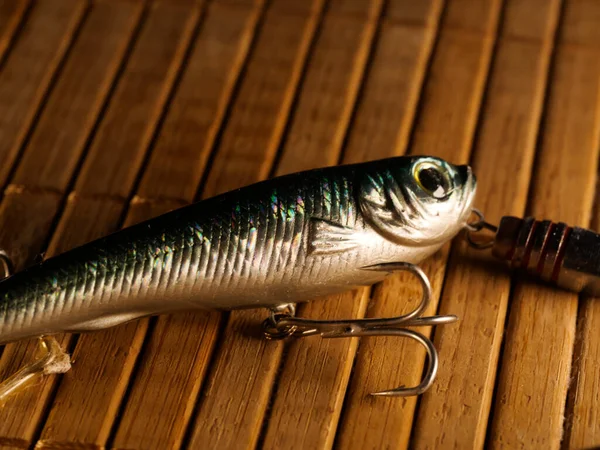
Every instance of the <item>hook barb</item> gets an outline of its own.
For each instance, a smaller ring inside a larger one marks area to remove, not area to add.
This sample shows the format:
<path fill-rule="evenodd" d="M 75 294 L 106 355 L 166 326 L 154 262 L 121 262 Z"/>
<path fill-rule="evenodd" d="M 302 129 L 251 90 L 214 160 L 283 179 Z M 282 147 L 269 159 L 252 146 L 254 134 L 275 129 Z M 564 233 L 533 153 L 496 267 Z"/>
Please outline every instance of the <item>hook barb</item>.
<path fill-rule="evenodd" d="M 430 302 L 432 295 L 431 285 L 427 276 L 420 267 L 410 263 L 402 262 L 395 262 L 364 267 L 363 269 L 389 272 L 402 271 L 407 271 L 415 275 L 421 283 L 423 293 L 419 305 L 412 311 L 404 315 L 390 318 L 359 319 L 349 320 L 331 320 L 327 321 L 298 318 L 290 314 L 282 313 L 282 308 L 272 310 L 271 317 L 265 321 L 265 334 L 267 338 L 278 339 L 290 336 L 303 337 L 315 335 L 319 335 L 324 338 L 339 338 L 365 336 L 397 336 L 413 339 L 425 348 L 427 357 L 427 370 L 419 385 L 412 387 L 402 387 L 371 393 L 375 396 L 410 396 L 419 395 L 426 391 L 433 383 L 437 374 L 439 360 L 437 352 L 431 340 L 419 332 L 406 328 L 416 326 L 433 326 L 451 323 L 457 321 L 458 317 L 454 315 L 432 316 L 422 317 Z"/>

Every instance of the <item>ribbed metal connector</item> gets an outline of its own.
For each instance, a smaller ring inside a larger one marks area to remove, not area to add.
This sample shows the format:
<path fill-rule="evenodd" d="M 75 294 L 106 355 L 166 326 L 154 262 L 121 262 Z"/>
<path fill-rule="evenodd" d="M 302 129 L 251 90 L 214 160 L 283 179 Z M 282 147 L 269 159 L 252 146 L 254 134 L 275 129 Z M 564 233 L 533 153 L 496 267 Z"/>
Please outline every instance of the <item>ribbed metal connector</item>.
<path fill-rule="evenodd" d="M 577 292 L 585 292 L 595 295 L 600 295 L 600 235 L 590 230 L 569 226 L 563 223 L 556 223 L 549 221 L 538 221 L 532 218 L 521 219 L 514 217 L 507 216 L 502 218 L 497 232 L 492 250 L 493 255 L 497 258 L 508 261 L 515 269 L 523 269 L 534 275 L 559 286 Z"/>

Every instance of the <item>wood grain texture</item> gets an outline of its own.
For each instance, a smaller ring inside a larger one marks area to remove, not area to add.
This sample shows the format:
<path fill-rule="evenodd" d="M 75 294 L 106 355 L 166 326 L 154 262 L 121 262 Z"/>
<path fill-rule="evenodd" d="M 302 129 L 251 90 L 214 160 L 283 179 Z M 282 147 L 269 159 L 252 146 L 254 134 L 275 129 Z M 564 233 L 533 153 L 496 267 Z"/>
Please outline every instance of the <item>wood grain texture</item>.
<path fill-rule="evenodd" d="M 77 39 L 69 53 L 61 74 L 49 97 L 28 144 L 29 150 L 24 154 L 14 177 L 14 183 L 63 192 L 70 181 L 95 125 L 120 66 L 142 11 L 141 3 L 117 3 L 106 2 L 93 5 L 88 13 Z"/>
<path fill-rule="evenodd" d="M 43 448 L 65 445 L 71 442 L 103 448 L 107 443 L 144 340 L 149 321 L 143 320 L 102 332 L 82 335 L 79 339 L 74 354 L 78 359 L 78 374 L 65 379 L 57 394 L 56 400 L 37 446 Z M 126 226 L 182 205 L 181 201 L 176 200 L 156 202 L 138 197 L 134 198 L 126 220 Z M 198 19 L 197 11 L 191 15 L 192 24 L 178 13 L 183 34 L 177 45 L 172 48 L 173 64 L 181 64 L 180 54 L 189 44 L 189 30 Z M 157 146 L 153 151 L 154 161 L 160 161 L 161 153 L 169 145 L 163 141 L 170 136 L 161 134 Z M 178 184 L 187 182 L 191 177 L 170 176 L 167 181 L 162 179 L 162 186 L 176 185 L 174 189 L 182 189 Z M 122 160 L 118 153 L 109 153 L 104 160 L 112 167 L 117 167 Z M 189 91 L 182 90 L 174 101 L 180 107 L 191 99 L 184 95 Z M 71 420 L 65 420 L 65 416 L 82 414 L 86 418 L 77 420 L 79 427 L 70 426 Z M 137 48 L 144 49 L 147 44 L 143 42 L 144 37 L 151 40 L 151 35 L 142 33 L 140 39 L 132 57 L 134 61 Z M 158 181 L 145 177 L 137 192 L 142 192 L 149 183 L 153 184 Z M 126 96 L 120 103 L 115 103 L 115 109 L 128 110 L 128 101 Z M 145 146 L 143 136 L 149 130 L 140 127 L 137 142 Z M 163 91 L 169 89 L 173 79 L 172 75 L 165 78 Z M 129 168 L 130 180 L 124 180 L 127 185 L 133 186 L 135 171 Z M 165 20 L 173 21 L 160 8 L 155 10 Z M 204 77 L 219 77 L 219 71 L 204 73 Z M 157 23 L 151 11 L 147 27 Z M 112 133 L 109 125 L 106 134 L 117 140 L 120 135 Z M 155 101 L 162 101 L 160 90 L 153 93 Z M 198 45 L 212 36 L 200 34 Z M 169 395 L 169 399 L 179 404 L 183 398 Z M 130 72 L 126 69 L 123 77 L 126 83 Z M 96 182 L 93 178 L 86 183 L 91 186 Z M 196 77 L 195 82 L 202 81 L 202 77 Z M 159 362 L 160 367 L 170 367 L 171 363 L 166 366 Z M 157 414 L 163 424 L 165 418 Z M 194 165 L 189 165 L 190 171 L 194 171 Z M 91 176 L 96 172 L 91 170 L 87 174 Z M 143 155 L 145 148 L 137 150 Z M 224 57 L 228 58 L 229 52 L 224 52 Z M 247 10 L 246 19 L 252 14 Z M 113 154 L 112 161 L 106 158 Z M 200 320 L 198 325 L 205 325 Z M 178 122 L 170 122 L 176 126 Z M 209 84 L 207 88 L 215 87 Z M 229 96 L 229 91 L 223 94 Z M 235 40 L 231 45 L 236 46 Z M 219 63 L 226 64 L 227 60 Z"/>
<path fill-rule="evenodd" d="M 321 448 L 326 449 L 332 448 L 353 360 L 358 346 L 358 339 L 322 339 L 317 337 L 310 340 L 294 340 L 289 344 L 275 394 L 263 445 L 265 449 Z M 369 289 L 359 289 L 322 300 L 318 300 L 302 307 L 298 313 L 303 317 L 326 320 L 363 317 L 368 303 Z"/>
<path fill-rule="evenodd" d="M 30 0 L 2 0 L 0 3 L 0 65 L 1 65 L 6 53 L 9 49 L 30 7 Z"/>
<path fill-rule="evenodd" d="M 292 122 L 275 173 L 281 175 L 322 166 L 334 165 L 338 163 L 343 143 L 348 131 L 348 126 L 352 115 L 378 22 L 367 15 L 361 16 L 348 16 L 329 9 L 324 17 L 315 46 L 315 50 L 311 56 Z"/>
<path fill-rule="evenodd" d="M 600 445 L 600 422 L 599 418 L 600 410 L 598 409 L 600 390 L 598 383 L 600 379 L 600 340 L 598 336 L 598 330 L 600 326 L 600 300 L 596 298 L 581 298 L 576 329 L 576 342 L 573 359 L 573 364 L 565 421 L 565 434 L 562 445 L 566 448 L 592 448 Z M 597 49 L 600 42 L 600 31 L 596 25 L 600 12 L 598 5 L 593 2 L 587 2 L 579 5 L 566 8 L 563 29 L 563 42 L 573 45 L 585 45 Z M 598 190 L 596 196 L 594 204 L 595 210 L 591 228 L 597 231 L 600 227 L 600 221 L 598 205 Z"/>
<path fill-rule="evenodd" d="M 479 13 L 478 19 L 470 15 L 463 16 L 464 23 L 459 23 L 453 12 L 461 2 L 449 4 L 442 20 L 436 51 L 433 56 L 428 82 L 424 88 L 423 104 L 416 125 L 411 151 L 439 155 L 451 161 L 468 161 L 474 122 L 479 112 L 483 86 L 487 72 L 493 39 L 500 10 L 500 3 L 480 9 L 481 3 L 470 14 Z M 423 350 L 412 342 L 390 338 L 383 339 L 363 338 L 348 393 L 338 443 L 343 447 L 358 443 L 362 446 L 372 448 L 397 446 L 406 448 L 410 436 L 416 403 L 416 398 L 399 399 L 386 399 L 380 403 L 368 393 L 401 385 L 412 386 L 418 384 L 422 375 L 424 360 Z M 391 317 L 406 313 L 417 304 L 420 294 L 413 280 L 405 275 L 398 275 L 391 278 L 374 291 L 368 317 Z M 427 314 L 435 313 L 444 277 L 448 252 L 447 246 L 424 265 L 433 287 L 433 300 Z M 435 133 L 444 141 L 433 146 L 429 143 L 435 126 Z M 485 23 L 489 28 L 471 30 L 473 23 Z M 459 60 L 449 61 L 448 54 L 463 55 Z M 451 95 L 453 100 L 439 99 L 439 95 Z M 421 331 L 427 335 L 431 332 L 427 329 Z M 447 86 L 452 86 L 452 92 L 448 92 Z"/>
<path fill-rule="evenodd" d="M 416 448 L 463 445 L 476 448 L 483 447 L 486 431 L 510 287 L 510 279 L 504 268 L 483 257 L 484 253 L 467 249 L 465 243 L 457 243 L 451 257 L 440 309 L 443 314 L 454 313 L 460 316 L 460 321 L 451 327 L 441 327 L 435 331 L 435 342 L 440 352 L 440 371 L 434 388 L 422 398 L 418 420 L 415 426 L 413 442 Z M 496 52 L 472 162 L 475 172 L 487 174 L 478 180 L 477 206 L 483 209 L 491 222 L 497 222 L 502 215 L 511 214 L 520 215 L 524 212 L 542 108 L 554 33 L 559 11 L 559 2 L 545 2 L 545 9 L 538 9 L 537 23 L 524 29 L 520 27 L 529 11 L 529 5 L 522 1 L 509 1 L 506 5 L 504 19 Z M 539 30 L 535 40 L 531 29 Z M 523 33 L 527 33 L 530 39 L 522 39 Z"/>
<path fill-rule="evenodd" d="M 264 448 L 332 448 L 358 343 L 355 339 L 326 340 L 314 338 L 291 343 L 284 358 L 280 375 L 273 398 L 263 444 Z M 379 132 L 389 127 L 395 131 L 381 136 L 383 147 L 376 150 L 383 156 L 389 156 L 403 150 L 397 147 L 398 136 L 404 129 L 409 130 L 416 99 L 409 94 L 419 90 L 425 67 L 419 63 L 427 58 L 430 48 L 430 39 L 424 39 L 424 30 L 412 29 L 422 46 L 400 48 L 396 45 L 390 55 L 385 46 L 389 41 L 380 36 L 384 51 L 376 55 L 373 65 L 380 64 L 388 69 L 397 56 L 411 57 L 415 64 L 404 70 L 405 76 L 399 79 L 397 75 L 380 78 L 382 84 L 365 95 L 358 107 L 356 121 L 373 120 L 368 116 L 371 107 L 377 104 L 379 89 L 398 93 L 398 97 L 390 101 L 390 109 L 381 116 L 375 126 L 369 130 L 372 134 L 362 135 L 358 138 L 353 138 L 353 134 L 361 128 L 353 128 L 350 132 L 350 144 L 344 152 L 343 162 L 357 160 L 363 155 L 365 142 L 376 138 Z M 362 289 L 323 300 L 298 306 L 298 315 L 326 320 L 364 317 L 369 298 L 369 289 Z M 432 7 L 427 14 L 439 14 L 439 8 Z M 397 37 L 393 26 L 385 32 Z M 407 113 L 396 122 L 398 111 Z M 318 364 L 309 364 L 308 361 L 318 361 Z M 349 444 L 342 443 L 341 448 Z M 383 50 L 378 47 L 375 51 Z"/>
<path fill-rule="evenodd" d="M 494 446 L 559 448 L 562 438 L 566 396 L 569 383 L 577 312 L 577 295 L 521 281 L 514 287 L 500 370 L 489 443 Z M 581 33 L 575 46 L 572 42 L 572 34 L 580 17 L 588 15 L 572 9 L 589 8 L 591 3 L 567 0 L 563 31 L 560 35 L 547 109 L 528 210 L 528 214 L 538 217 L 548 217 L 577 226 L 589 226 L 595 189 L 598 154 L 600 99 L 600 70 L 596 40 L 586 41 L 585 34 Z M 577 157 L 571 157 L 568 149 L 577 149 Z"/>
<path fill-rule="evenodd" d="M 600 370 L 600 349 L 597 331 L 600 324 L 600 307 L 598 298 L 583 298 L 580 302 L 578 316 L 571 382 L 569 389 L 569 396 L 565 417 L 565 435 L 563 439 L 563 447 L 570 448 L 593 448 L 600 445 L 600 412 L 597 407 L 600 394 L 599 378 Z M 593 229 L 598 229 L 598 219 L 596 215 Z"/>
<path fill-rule="evenodd" d="M 83 152 L 88 133 L 93 125 L 84 126 L 85 120 L 95 122 L 99 108 L 108 92 L 100 88 L 99 83 L 112 84 L 115 70 L 110 68 L 119 65 L 124 53 L 112 51 L 117 41 L 127 40 L 127 34 L 119 36 L 118 31 L 129 30 L 129 36 L 142 12 L 140 6 L 132 4 L 124 7 L 120 20 L 115 20 L 115 28 L 110 29 L 121 39 L 110 39 L 111 33 L 104 33 L 107 22 L 120 16 L 113 8 L 95 7 L 89 13 L 80 34 L 81 40 L 76 43 L 69 55 L 69 61 L 83 63 L 97 50 L 98 64 L 84 74 L 79 73 L 78 66 L 67 63 L 54 95 L 48 99 L 46 113 L 42 118 L 25 152 L 14 179 L 21 186 L 35 187 L 42 199 L 51 196 L 47 208 L 53 208 L 53 215 L 57 213 L 61 197 L 59 193 L 64 191 L 73 175 L 75 164 L 52 165 L 58 150 L 65 158 Z M 7 414 L 12 410 L 11 421 L 0 421 L 0 439 L 14 440 L 27 443 L 33 438 L 56 382 L 55 376 L 43 380 L 40 389 L 27 391 L 23 395 L 10 400 L 3 412 Z M 36 349 L 36 342 L 8 344 L 0 360 L 4 375 L 12 372 L 22 365 L 23 360 L 31 359 Z M 54 182 L 49 187 L 42 176 L 30 178 L 29 172 L 19 172 L 23 165 L 31 170 L 47 166 L 46 176 Z M 44 242 L 49 226 L 36 228 L 37 240 Z M 53 145 L 59 143 L 69 145 L 70 153 Z M 70 337 L 61 336 L 59 340 L 68 348 Z M 70 110 L 70 106 L 75 105 L 76 115 L 60 113 Z M 42 248 L 33 247 L 30 251 L 40 252 Z M 73 141 L 62 142 L 66 136 Z M 89 240 L 89 235 L 83 237 L 83 242 Z M 80 115 L 83 119 L 83 123 L 76 120 Z M 31 197 L 22 197 L 27 201 Z M 104 66 L 108 66 L 107 73 Z"/>
<path fill-rule="evenodd" d="M 30 129 L 40 108 L 43 99 L 71 43 L 75 33 L 85 13 L 85 2 L 77 0 L 45 0 L 37 3 L 32 9 L 17 39 L 0 72 L 0 160 L 0 184 L 4 185 L 12 170 L 14 161 L 18 156 Z"/>
<path fill-rule="evenodd" d="M 437 29 L 441 11 L 444 6 L 444 2 L 439 0 L 424 0 L 417 2 L 402 0 L 388 0 L 386 4 L 384 15 L 384 19 L 388 22 L 410 26 L 416 26 Z"/>
<path fill-rule="evenodd" d="M 11 226 L 3 228 L 8 232 L 12 232 L 11 240 L 22 235 L 28 240 L 22 243 L 29 254 L 29 262 L 40 252 L 45 242 L 47 232 L 59 207 L 60 196 L 52 192 L 10 189 L 1 206 L 13 215 L 2 214 L 2 218 L 12 218 Z M 55 386 L 56 377 L 46 377 L 37 384 L 30 387 L 19 395 L 9 399 L 1 411 L 0 430 L 0 446 L 8 444 L 26 448 L 30 445 L 39 424 L 44 415 L 48 400 Z M 111 208 L 105 209 L 88 207 L 78 221 L 72 221 L 70 229 L 64 231 L 65 238 L 64 247 L 61 242 L 54 241 L 48 249 L 48 255 L 65 250 L 68 245 L 81 244 L 113 230 L 117 226 L 100 226 L 104 217 L 111 212 Z M 25 363 L 30 361 L 36 349 L 38 343 L 34 340 L 6 346 L 0 361 L 0 375 L 3 380 L 9 374 L 13 373 Z M 12 250 L 10 242 L 3 243 L 3 247 Z M 58 341 L 66 344 L 67 340 L 62 337 Z M 23 213 L 30 210 L 29 214 Z M 20 226 L 16 229 L 11 227 Z"/>
<path fill-rule="evenodd" d="M 592 448 L 600 445 L 600 412 L 598 408 L 600 392 L 600 340 L 597 335 L 600 324 L 600 303 L 598 298 L 583 297 L 580 301 L 576 329 L 576 341 L 574 352 L 568 400 L 565 415 L 565 433 L 562 444 L 563 448 Z M 593 25 L 594 19 L 600 15 L 600 10 L 594 5 L 589 3 L 578 8 L 572 7 L 565 11 L 566 15 L 563 31 L 563 40 L 571 44 L 579 45 L 586 43 L 597 49 L 600 42 L 600 34 L 597 28 Z M 600 210 L 598 206 L 598 191 L 596 190 L 592 223 L 592 229 L 596 230 L 600 229 Z"/>
<path fill-rule="evenodd" d="M 382 14 L 382 2 L 378 0 L 368 1 L 366 2 L 362 0 L 329 0 L 327 4 L 327 11 L 328 15 L 341 16 L 348 18 L 369 19 L 373 19 L 377 20 Z"/>
<path fill-rule="evenodd" d="M 140 369 L 132 383 L 129 396 L 123 412 L 113 445 L 117 448 L 128 448 L 138 442 L 148 446 L 158 442 L 160 446 L 179 446 L 183 440 L 214 344 L 214 338 L 220 324 L 219 314 L 193 314 L 158 318 L 147 341 L 146 350 L 140 357 Z M 214 16 L 211 30 L 217 34 L 226 21 L 239 20 L 237 36 L 232 35 L 221 56 L 222 60 L 213 73 L 207 71 L 208 81 L 224 79 L 233 64 L 237 74 L 248 50 L 261 6 L 256 9 L 239 10 L 233 18 L 226 9 Z M 178 149 L 183 154 L 197 154 L 197 164 L 190 167 L 195 171 L 183 177 L 172 177 L 182 183 L 192 179 L 194 185 L 178 187 L 179 192 L 185 192 L 187 202 L 191 202 L 198 188 L 201 174 L 208 155 L 198 154 L 195 137 L 198 132 L 191 121 L 200 119 L 198 130 L 202 131 L 204 117 L 212 119 L 214 113 L 192 116 L 189 110 L 180 123 L 173 122 L 173 131 L 185 126 L 187 131 Z M 208 108 L 214 105 L 220 108 L 216 118 L 222 118 L 236 80 L 232 79 L 223 87 L 220 96 L 213 101 L 214 92 L 210 90 L 215 84 L 207 84 L 205 92 L 199 92 L 194 74 L 190 74 L 186 91 L 182 86 L 179 106 L 183 112 L 187 106 Z M 215 135 L 221 124 L 214 123 L 200 142 L 205 142 L 203 149 L 209 153 L 214 143 Z M 169 141 L 178 137 L 181 133 L 168 134 L 163 130 L 163 143 L 156 148 L 170 149 Z M 198 52 L 193 56 L 200 61 L 205 60 L 205 53 Z M 178 386 L 173 391 L 164 390 L 164 386 Z M 201 100 L 208 97 L 212 101 L 205 104 Z M 217 70 L 226 69 L 221 76 Z M 207 39 L 211 40 L 211 34 L 207 34 Z"/>
<path fill-rule="evenodd" d="M 366 62 L 376 25 L 366 12 L 362 17 L 351 16 L 330 8 L 325 15 L 315 42 L 315 51 L 310 57 L 302 86 L 303 93 L 299 97 L 275 175 L 287 173 L 291 170 L 299 170 L 334 164 L 338 161 L 341 148 Z M 205 446 L 219 448 L 233 448 L 240 442 L 246 442 L 249 448 L 255 446 L 273 385 L 283 346 L 281 342 L 267 342 L 260 338 L 259 326 L 264 318 L 264 311 L 252 312 L 232 312 L 222 337 L 222 342 L 215 356 L 199 408 L 190 443 L 190 447 Z"/>
<path fill-rule="evenodd" d="M 458 0 L 448 2 L 440 26 L 440 33 L 429 75 L 429 81 L 423 90 L 421 107 L 423 111 L 414 130 L 413 142 L 411 148 L 412 154 L 430 154 L 442 157 L 458 164 L 468 161 L 484 87 L 487 76 L 495 38 L 495 33 L 500 13 L 501 1 L 478 2 L 477 0 Z"/>
<path fill-rule="evenodd" d="M 253 39 L 259 17 L 260 5 L 253 9 L 246 7 L 229 7 L 214 5 L 208 9 L 188 63 L 162 128 L 161 135 L 158 139 L 138 194 L 142 198 L 154 199 L 158 198 L 179 199 L 189 202 L 194 199 L 201 178 L 223 121 L 234 89 Z M 170 177 L 181 178 L 181 183 L 169 184 Z M 194 170 L 187 170 L 192 162 Z"/>
<path fill-rule="evenodd" d="M 78 194 L 94 195 L 103 194 L 124 197 L 131 191 L 141 164 L 146 155 L 169 97 L 172 91 L 201 14 L 200 9 L 193 6 L 161 2 L 151 6 L 142 28 L 113 95 L 107 111 L 100 124 L 80 172 L 75 189 Z"/>
<path fill-rule="evenodd" d="M 419 7 L 415 8 L 416 3 L 393 2 L 387 5 L 372 58 L 362 90 L 362 96 L 352 123 L 343 160 L 347 163 L 352 163 L 383 158 L 403 152 L 407 145 L 435 35 L 443 1 L 419 2 Z M 425 4 L 429 8 L 421 8 Z"/>
<path fill-rule="evenodd" d="M 76 184 L 75 206 L 71 212 L 68 208 L 62 218 L 63 222 L 69 223 L 75 219 L 70 217 L 84 214 L 79 204 L 113 205 L 116 216 L 111 232 L 117 228 L 126 205 L 124 197 L 129 196 L 144 157 L 148 149 L 148 135 L 152 135 L 157 121 L 145 117 L 148 106 L 154 104 L 160 109 L 164 104 L 166 94 L 172 87 L 174 76 L 168 72 L 176 72 L 182 61 L 181 55 L 188 46 L 192 28 L 199 18 L 192 8 L 158 5 L 149 12 L 144 32 L 140 35 L 120 83 L 124 88 L 133 88 L 135 81 L 140 82 L 140 77 L 150 81 L 149 86 L 154 88 L 131 93 L 118 89 L 100 129 L 89 158 L 102 163 L 102 170 L 82 170 Z M 62 379 L 36 447 L 45 448 L 72 442 L 103 447 L 106 443 L 129 376 L 132 372 L 135 359 L 129 357 L 130 350 L 126 343 L 116 347 L 106 347 L 103 353 L 84 350 L 95 346 L 84 344 L 89 340 L 103 343 L 103 335 L 99 333 L 80 338 L 73 357 L 77 364 L 77 374 L 70 372 Z M 141 109 L 142 118 L 136 115 L 128 116 L 131 120 L 119 121 L 117 117 L 137 108 Z M 118 183 L 115 192 L 103 184 L 107 173 Z M 127 171 L 120 171 L 123 161 L 123 156 L 138 156 L 127 164 Z M 143 337 L 134 342 L 132 352 L 137 354 L 143 341 Z M 154 62 L 155 52 L 163 56 L 158 67 Z M 157 44 L 154 35 L 159 32 L 164 33 L 161 42 Z M 137 324 L 129 324 L 127 329 L 137 329 Z M 121 139 L 126 131 L 125 147 Z M 76 189 L 84 185 L 83 192 Z M 148 46 L 154 47 L 151 55 Z M 114 329 L 107 334 L 118 332 Z M 119 151 L 106 151 L 113 148 Z M 99 366 L 104 370 L 95 370 Z M 165 32 L 170 39 L 165 39 Z"/>
<path fill-rule="evenodd" d="M 26 267 L 32 263 L 44 249 L 47 231 L 51 226 L 60 204 L 61 197 L 53 192 L 47 192 L 37 189 L 14 185 L 9 185 L 4 192 L 4 196 L 0 206 L 1 211 L 0 218 L 0 246 L 10 257 L 16 270 Z"/>
<path fill-rule="evenodd" d="M 225 175 L 219 181 L 208 179 L 204 195 L 210 195 L 237 187 L 241 176 L 267 176 L 256 169 L 274 158 L 274 152 L 263 153 L 264 149 L 277 148 L 282 130 L 316 26 L 318 13 L 305 14 L 281 12 L 276 8 L 268 11 L 246 69 L 245 80 L 242 84 L 226 128 L 210 173 Z M 209 363 L 208 358 L 217 339 L 220 316 L 192 315 L 186 317 L 174 317 L 170 320 L 159 318 L 155 329 L 149 339 L 149 347 L 156 350 L 148 364 L 144 364 L 132 388 L 132 392 L 122 420 L 127 426 L 118 431 L 114 446 L 121 448 L 126 447 L 131 440 L 149 434 L 148 423 L 138 412 L 156 408 L 163 408 L 163 402 L 170 404 L 171 399 L 160 396 L 160 401 L 152 401 L 147 395 L 148 390 L 160 390 L 165 383 L 172 384 L 178 372 L 152 370 L 160 361 L 177 354 L 183 342 L 187 342 L 190 350 L 197 353 L 175 358 L 181 365 L 180 373 L 185 372 L 189 378 L 180 385 L 185 401 L 172 406 L 172 425 L 163 426 L 160 433 L 152 432 L 154 439 L 182 441 L 185 430 L 180 427 L 187 424 Z M 242 165 L 223 164 L 223 161 L 237 161 L 230 154 L 242 153 Z M 244 146 L 244 139 L 256 139 L 255 147 Z M 268 54 L 276 60 L 267 63 Z"/>
<path fill-rule="evenodd" d="M 212 196 L 266 178 L 270 170 L 283 133 L 309 49 L 318 21 L 319 13 L 304 14 L 280 13 L 276 8 L 267 11 L 254 48 L 234 106 L 226 125 L 218 151 L 218 156 L 213 163 L 203 191 L 203 196 Z M 322 0 L 310 0 L 316 2 L 322 7 Z"/>

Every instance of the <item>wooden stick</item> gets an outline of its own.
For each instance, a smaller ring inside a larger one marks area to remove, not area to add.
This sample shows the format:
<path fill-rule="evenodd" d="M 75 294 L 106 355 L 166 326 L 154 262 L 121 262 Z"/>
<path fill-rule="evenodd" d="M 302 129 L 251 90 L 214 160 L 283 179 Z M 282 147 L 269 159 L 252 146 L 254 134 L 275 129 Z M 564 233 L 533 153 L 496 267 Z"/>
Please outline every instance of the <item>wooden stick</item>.
<path fill-rule="evenodd" d="M 348 123 L 351 115 L 374 32 L 375 23 L 369 16 L 369 10 L 352 11 L 357 15 L 348 16 L 342 1 L 330 5 L 323 21 L 305 77 L 302 93 L 299 98 L 277 171 L 277 175 L 299 170 L 337 163 Z M 264 311 L 233 312 L 222 337 L 223 342 L 214 358 L 214 364 L 208 378 L 205 394 L 201 399 L 197 418 L 193 428 L 190 447 L 203 446 L 225 448 L 233 446 L 238 442 L 246 442 L 249 447 L 256 445 L 283 349 L 283 343 L 265 341 L 261 335 L 260 325 L 265 316 Z M 227 423 L 240 423 L 234 430 Z"/>
<path fill-rule="evenodd" d="M 567 391 L 569 383 L 577 312 L 578 295 L 527 282 L 517 282 L 511 302 L 504 353 L 502 357 L 489 442 L 494 446 L 559 448 L 561 443 Z M 556 221 L 563 221 L 575 226 L 589 226 L 595 189 L 600 133 L 600 61 L 598 57 L 597 42 L 584 33 L 591 28 L 585 26 L 588 16 L 598 14 L 598 4 L 567 0 L 565 7 L 564 25 L 560 33 L 555 66 L 552 73 L 553 81 L 549 96 L 542 138 L 539 151 L 527 214 Z"/>
<path fill-rule="evenodd" d="M 463 445 L 476 448 L 483 447 L 485 437 L 510 286 L 509 274 L 502 266 L 485 264 L 485 253 L 468 250 L 464 242 L 457 242 L 451 258 L 440 309 L 444 313 L 451 311 L 461 318 L 456 326 L 436 329 L 435 342 L 441 354 L 439 378 L 431 391 L 423 397 L 418 421 L 415 426 L 414 442 L 416 447 Z M 536 21 L 531 21 L 531 10 L 540 6 L 538 0 L 526 1 L 511 1 L 506 5 L 505 15 L 492 72 L 480 131 L 473 158 L 474 172 L 479 175 L 477 203 L 493 223 L 505 214 L 523 215 L 543 103 L 554 33 L 560 8 L 559 2 L 544 2 L 543 9 L 536 9 Z"/>
<path fill-rule="evenodd" d="M 59 242 L 63 251 L 70 248 L 69 234 L 79 238 L 78 227 L 86 228 L 86 220 L 99 223 L 95 227 L 106 227 L 100 217 L 88 213 L 85 208 L 94 207 L 98 210 L 114 203 L 117 217 L 111 220 L 109 232 L 117 229 L 137 179 L 137 174 L 148 151 L 148 147 L 185 52 L 190 43 L 192 31 L 199 19 L 199 11 L 189 6 L 157 5 L 152 7 L 114 94 L 109 108 L 100 126 L 76 183 L 75 191 L 72 195 L 54 238 L 54 242 Z M 78 373 L 70 372 L 62 379 L 40 437 L 39 445 L 48 446 L 71 442 L 78 442 L 101 446 L 105 446 L 120 400 L 118 393 L 123 383 L 114 385 L 114 380 L 121 380 L 124 374 L 131 373 L 133 362 L 123 361 L 129 350 L 125 343 L 107 358 L 106 365 L 93 347 L 81 344 L 88 337 L 80 337 L 74 356 Z M 148 208 L 134 208 L 137 213 L 133 220 L 148 212 Z M 102 341 L 102 335 L 93 336 Z M 91 349 L 81 352 L 82 347 Z M 129 221 L 134 213 L 130 212 Z"/>
<path fill-rule="evenodd" d="M 106 3 L 92 7 L 64 66 L 60 77 L 51 93 L 13 180 L 15 186 L 26 186 L 25 192 L 32 192 L 31 187 L 46 197 L 52 197 L 51 205 L 55 207 L 54 214 L 58 211 L 61 198 L 68 189 L 73 173 L 101 111 L 125 54 L 129 42 L 141 17 L 141 4 L 129 4 L 118 5 Z M 0 421 L 0 439 L 30 443 L 45 412 L 48 399 L 55 385 L 56 377 L 49 377 L 36 389 L 30 389 L 9 400 L 3 409 L 2 415 L 11 419 Z M 20 367 L 24 359 L 31 359 L 35 351 L 36 343 L 21 342 L 7 345 L 0 361 L 0 379 L 5 378 Z M 28 227 L 33 227 L 40 241 L 44 241 L 48 228 L 37 228 L 38 220 L 34 217 Z M 90 230 L 82 226 L 82 239 L 88 239 L 96 232 L 106 233 L 106 226 Z M 34 216 L 37 204 L 20 203 L 23 210 Z M 91 215 L 107 213 L 101 208 L 89 210 Z M 2 245 L 12 255 L 14 250 L 9 241 Z M 12 197 L 19 202 L 30 200 L 30 196 Z M 70 339 L 64 336 L 60 338 L 64 349 Z M 88 68 L 87 76 L 81 76 L 81 66 Z M 13 236 L 23 232 L 19 229 L 14 229 L 10 223 Z M 109 223 L 115 217 L 103 216 L 105 223 Z M 52 15 L 48 14 L 44 19 L 52 21 Z M 52 28 L 53 24 L 46 24 L 45 28 Z M 40 250 L 33 247 L 28 252 Z M 108 211 L 114 213 L 109 204 Z M 12 219 L 6 215 L 5 220 Z"/>

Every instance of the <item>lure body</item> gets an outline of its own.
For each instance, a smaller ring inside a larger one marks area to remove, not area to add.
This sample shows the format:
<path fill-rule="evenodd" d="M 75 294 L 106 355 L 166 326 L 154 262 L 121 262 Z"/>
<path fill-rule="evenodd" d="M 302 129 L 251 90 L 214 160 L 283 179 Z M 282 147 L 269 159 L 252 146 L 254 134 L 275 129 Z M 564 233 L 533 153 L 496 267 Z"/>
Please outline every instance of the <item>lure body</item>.
<path fill-rule="evenodd" d="M 399 261 L 418 263 L 436 251 L 463 227 L 469 215 L 476 184 L 469 168 L 453 166 L 439 159 L 424 157 L 400 157 L 375 162 L 314 170 L 277 178 L 224 194 L 172 212 L 105 237 L 33 266 L 0 282 L 0 342 L 68 331 L 85 331 L 105 328 L 144 316 L 191 309 L 239 309 L 306 301 L 316 297 L 379 281 L 386 274 L 364 269 L 370 265 Z"/>

